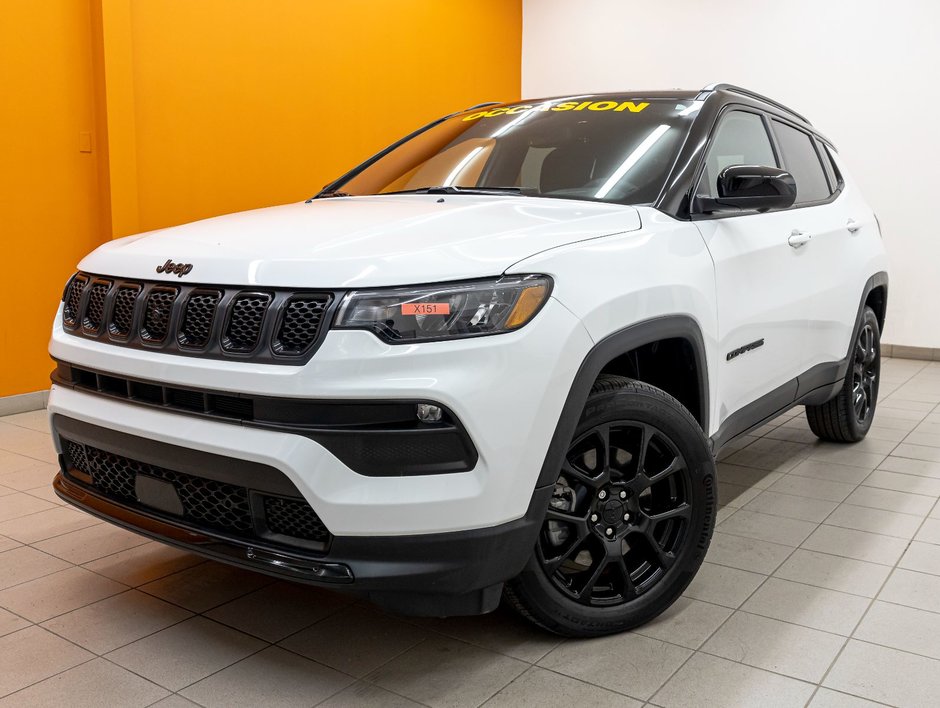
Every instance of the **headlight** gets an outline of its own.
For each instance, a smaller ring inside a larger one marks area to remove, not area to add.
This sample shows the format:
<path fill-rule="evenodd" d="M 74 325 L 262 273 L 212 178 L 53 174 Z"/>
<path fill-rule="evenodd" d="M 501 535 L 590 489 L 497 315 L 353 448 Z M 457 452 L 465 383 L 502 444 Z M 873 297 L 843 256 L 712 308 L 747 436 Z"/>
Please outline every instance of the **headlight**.
<path fill-rule="evenodd" d="M 551 291 L 552 281 L 545 275 L 506 276 L 500 279 L 365 291 L 353 291 L 346 295 L 340 307 L 334 327 L 346 329 L 367 329 L 389 343 L 408 343 L 489 335 L 518 329 L 530 321 L 543 306 Z"/>

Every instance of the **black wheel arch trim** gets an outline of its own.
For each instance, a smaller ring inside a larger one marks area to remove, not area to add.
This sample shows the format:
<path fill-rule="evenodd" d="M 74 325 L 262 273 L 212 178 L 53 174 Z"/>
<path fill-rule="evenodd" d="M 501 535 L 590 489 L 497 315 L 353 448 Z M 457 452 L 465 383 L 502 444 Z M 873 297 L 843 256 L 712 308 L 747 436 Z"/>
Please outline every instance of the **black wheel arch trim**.
<path fill-rule="evenodd" d="M 698 321 L 686 315 L 668 315 L 643 321 L 614 332 L 595 344 L 583 360 L 571 386 L 538 477 L 537 487 L 553 485 L 594 383 L 605 366 L 618 357 L 639 347 L 666 339 L 684 339 L 691 345 L 695 359 L 698 375 L 699 411 L 691 411 L 692 415 L 698 419 L 704 431 L 708 431 L 709 405 L 708 369 L 704 341 Z"/>

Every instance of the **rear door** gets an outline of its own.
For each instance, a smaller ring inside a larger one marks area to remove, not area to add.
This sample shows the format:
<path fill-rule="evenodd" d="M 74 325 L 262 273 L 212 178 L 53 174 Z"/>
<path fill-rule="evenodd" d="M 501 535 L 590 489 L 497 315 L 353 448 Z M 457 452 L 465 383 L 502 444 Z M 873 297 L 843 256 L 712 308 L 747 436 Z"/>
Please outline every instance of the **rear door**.
<path fill-rule="evenodd" d="M 766 396 L 745 418 L 762 417 L 765 407 L 767 415 L 793 401 L 796 395 L 796 378 L 803 370 L 807 311 L 813 298 L 805 283 L 805 249 L 790 246 L 791 235 L 804 227 L 791 210 L 763 213 L 748 211 L 704 214 L 693 217 L 711 253 L 715 268 L 718 322 L 718 425 L 746 406 Z M 767 120 L 759 111 L 736 107 L 722 114 L 710 140 L 701 176 L 695 191 L 695 196 L 717 198 L 717 175 L 726 167 L 738 164 L 782 167 L 768 128 Z"/>

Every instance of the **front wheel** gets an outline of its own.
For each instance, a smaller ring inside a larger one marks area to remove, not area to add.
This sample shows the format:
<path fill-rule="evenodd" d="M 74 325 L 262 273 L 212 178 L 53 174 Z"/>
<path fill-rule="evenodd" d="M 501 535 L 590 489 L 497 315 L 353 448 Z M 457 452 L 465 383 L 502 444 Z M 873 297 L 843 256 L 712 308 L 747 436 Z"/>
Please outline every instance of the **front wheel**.
<path fill-rule="evenodd" d="M 836 442 L 858 442 L 865 437 L 872 423 L 877 402 L 880 374 L 881 353 L 880 346 L 880 329 L 877 317 L 871 308 L 866 307 L 850 360 L 848 372 L 838 395 L 822 405 L 805 407 L 808 424 L 813 433 L 821 439 Z"/>
<path fill-rule="evenodd" d="M 658 388 L 622 377 L 601 376 L 595 384 L 559 473 L 534 552 L 523 572 L 506 586 L 506 597 L 524 616 L 546 629 L 567 636 L 597 636 L 623 631 L 647 622 L 668 608 L 688 585 L 704 559 L 713 528 L 716 506 L 714 461 L 699 425 L 679 402 Z"/>

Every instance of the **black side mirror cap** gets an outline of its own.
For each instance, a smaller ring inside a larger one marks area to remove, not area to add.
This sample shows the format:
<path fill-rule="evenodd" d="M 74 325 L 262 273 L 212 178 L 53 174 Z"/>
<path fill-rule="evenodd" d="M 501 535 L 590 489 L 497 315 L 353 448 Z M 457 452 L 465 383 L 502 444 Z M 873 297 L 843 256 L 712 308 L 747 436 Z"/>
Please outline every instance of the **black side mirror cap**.
<path fill-rule="evenodd" d="M 795 180 L 789 172 L 775 167 L 756 165 L 732 165 L 722 170 L 718 177 L 718 199 L 698 198 L 696 202 L 699 212 L 710 212 L 736 210 L 742 210 L 762 212 L 789 208 L 795 201 L 797 192 Z"/>

